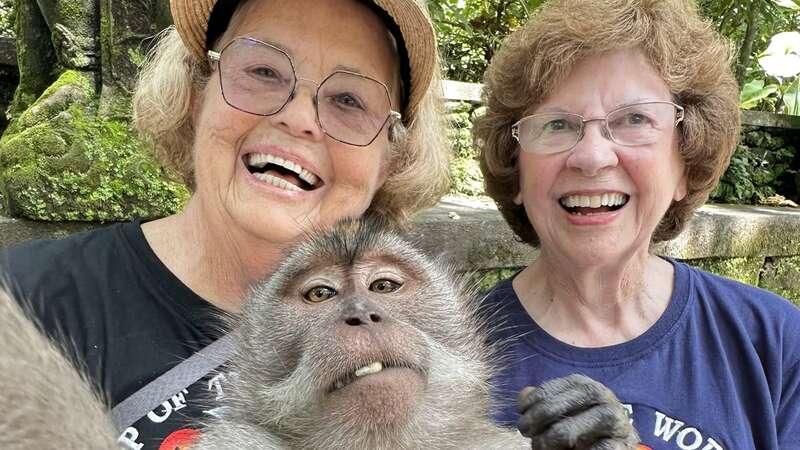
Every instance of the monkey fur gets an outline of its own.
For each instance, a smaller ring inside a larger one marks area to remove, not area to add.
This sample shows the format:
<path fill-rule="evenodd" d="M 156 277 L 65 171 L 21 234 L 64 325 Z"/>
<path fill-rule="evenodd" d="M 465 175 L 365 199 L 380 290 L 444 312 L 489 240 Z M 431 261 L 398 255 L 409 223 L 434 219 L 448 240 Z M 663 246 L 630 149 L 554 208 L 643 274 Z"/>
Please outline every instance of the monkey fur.
<path fill-rule="evenodd" d="M 531 440 L 513 431 L 493 425 L 490 416 L 490 384 L 494 351 L 485 344 L 489 324 L 469 283 L 447 265 L 427 257 L 375 219 L 341 222 L 332 233 L 317 233 L 298 246 L 267 281 L 256 286 L 241 313 L 232 323 L 240 350 L 228 367 L 236 375 L 226 386 L 223 419 L 211 423 L 197 447 L 202 449 L 278 448 L 283 449 L 531 449 Z M 524 392 L 520 397 L 522 432 L 533 439 L 535 449 L 634 449 L 639 439 L 621 405 L 607 388 L 585 377 L 573 375 Z"/>
<path fill-rule="evenodd" d="M 28 319 L 21 306 L 0 285 L 0 412 L 0 450 L 108 450 L 116 448 L 115 434 L 105 406 L 87 380 L 64 355 L 60 347 L 55 345 L 40 332 L 35 323 Z"/>
<path fill-rule="evenodd" d="M 493 425 L 490 416 L 490 385 L 495 351 L 485 344 L 489 323 L 469 283 L 448 266 L 425 256 L 378 220 L 342 221 L 333 231 L 317 233 L 291 251 L 270 278 L 254 287 L 240 314 L 229 319 L 240 349 L 227 367 L 228 374 L 222 416 L 209 422 L 194 449 L 527 449 L 547 450 L 568 449 L 607 450 L 635 449 L 638 438 L 621 405 L 606 387 L 580 375 L 554 380 L 519 394 L 520 433 Z M 0 409 L 0 449 L 116 449 L 115 435 L 105 408 L 88 383 L 24 314 L 16 302 L 0 289 Z"/>

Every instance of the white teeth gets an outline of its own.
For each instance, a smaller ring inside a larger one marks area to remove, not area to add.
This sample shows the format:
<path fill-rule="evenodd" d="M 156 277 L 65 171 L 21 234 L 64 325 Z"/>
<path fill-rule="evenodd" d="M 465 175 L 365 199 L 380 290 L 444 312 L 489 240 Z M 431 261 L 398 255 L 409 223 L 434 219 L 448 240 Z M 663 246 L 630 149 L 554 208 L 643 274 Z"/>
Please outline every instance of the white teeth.
<path fill-rule="evenodd" d="M 594 195 L 590 196 L 584 195 L 572 195 L 564 197 L 560 199 L 561 204 L 568 208 L 579 207 L 585 207 L 598 208 L 602 206 L 616 206 L 625 204 L 627 200 L 625 194 L 619 193 L 604 193 L 601 195 Z"/>
<path fill-rule="evenodd" d="M 373 374 L 377 373 L 383 370 L 383 366 L 381 362 L 373 362 L 367 366 L 361 367 L 355 371 L 355 377 L 361 377 L 366 375 Z"/>
<path fill-rule="evenodd" d="M 315 185 L 319 180 L 317 176 L 295 163 L 270 154 L 252 153 L 247 156 L 247 164 L 254 167 L 261 168 L 270 163 L 283 167 L 297 174 L 299 178 L 311 185 Z"/>
<path fill-rule="evenodd" d="M 269 174 L 259 173 L 252 174 L 257 178 L 262 181 L 284 189 L 292 191 L 301 191 L 301 189 L 293 184 L 287 181 Z"/>
<path fill-rule="evenodd" d="M 319 179 L 318 177 L 308 171 L 304 169 L 303 169 L 299 172 L 298 176 L 303 180 L 312 186 L 316 184 Z"/>
<path fill-rule="evenodd" d="M 268 162 L 268 155 L 256 153 L 252 153 L 247 156 L 247 164 L 259 168 L 263 168 Z"/>

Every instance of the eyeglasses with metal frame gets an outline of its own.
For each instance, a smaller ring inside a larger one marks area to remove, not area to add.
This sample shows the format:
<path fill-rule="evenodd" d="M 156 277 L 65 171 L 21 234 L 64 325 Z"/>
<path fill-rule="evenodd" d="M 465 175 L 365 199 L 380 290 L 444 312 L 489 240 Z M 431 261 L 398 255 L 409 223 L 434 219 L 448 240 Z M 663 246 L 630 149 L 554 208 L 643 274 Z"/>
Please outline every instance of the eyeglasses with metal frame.
<path fill-rule="evenodd" d="M 526 116 L 511 126 L 511 133 L 523 151 L 538 154 L 553 154 L 572 150 L 584 136 L 587 122 L 601 122 L 601 133 L 607 139 L 623 146 L 636 146 L 653 144 L 678 125 L 684 118 L 684 108 L 674 103 L 665 101 L 650 101 L 626 105 L 611 111 L 604 117 L 586 119 L 581 115 L 563 112 L 552 112 L 540 113 Z"/>
<path fill-rule="evenodd" d="M 391 125 L 401 119 L 401 114 L 391 109 L 391 97 L 385 84 L 368 76 L 348 70 L 336 70 L 319 82 L 298 77 L 291 57 L 278 47 L 251 37 L 236 37 L 219 52 L 209 50 L 207 54 L 211 63 L 216 63 L 219 70 L 220 85 L 224 100 L 230 106 L 238 110 L 260 116 L 270 116 L 278 113 L 296 97 L 299 84 L 302 80 L 317 86 L 313 99 L 316 111 L 316 120 L 322 131 L 334 140 L 356 146 L 369 146 L 387 124 Z"/>

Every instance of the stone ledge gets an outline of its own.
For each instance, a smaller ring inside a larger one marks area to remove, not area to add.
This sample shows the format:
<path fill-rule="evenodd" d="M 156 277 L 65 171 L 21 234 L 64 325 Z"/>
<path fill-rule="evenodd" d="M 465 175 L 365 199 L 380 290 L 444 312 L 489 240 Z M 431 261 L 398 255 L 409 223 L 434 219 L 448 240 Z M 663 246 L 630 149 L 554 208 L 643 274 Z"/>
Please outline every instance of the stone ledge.
<path fill-rule="evenodd" d="M 29 240 L 36 239 L 56 239 L 65 237 L 71 234 L 103 226 L 103 224 L 97 223 L 78 223 L 56 222 L 38 222 L 27 220 L 9 218 L 0 216 L 0 247 L 4 247 Z"/>
<path fill-rule="evenodd" d="M 728 205 L 706 205 L 697 212 L 681 235 L 672 241 L 656 244 L 653 249 L 657 254 L 682 259 L 718 258 L 775 257 L 800 255 L 800 211 L 781 208 Z M 417 220 L 417 227 L 411 233 L 427 251 L 440 253 L 466 269 L 498 269 L 524 266 L 535 256 L 536 250 L 517 241 L 500 214 L 493 207 L 480 205 L 476 206 L 460 200 L 447 198 L 436 207 L 422 213 Z"/>
<path fill-rule="evenodd" d="M 765 127 L 773 127 L 789 129 L 800 129 L 800 116 L 773 113 L 769 112 L 761 111 L 742 110 L 741 115 L 742 125 Z"/>
<path fill-rule="evenodd" d="M 699 210 L 679 237 L 671 241 L 654 245 L 655 253 L 680 259 L 793 257 L 800 255 L 800 210 L 780 208 L 727 205 L 707 205 Z M 536 254 L 536 250 L 518 242 L 495 207 L 485 202 L 447 197 L 436 206 L 420 214 L 410 235 L 425 250 L 453 261 L 460 267 L 467 270 L 482 270 L 520 267 L 528 263 Z M 96 223 L 46 223 L 0 217 L 0 246 L 6 246 L 30 239 L 64 237 L 68 234 L 102 226 Z"/>

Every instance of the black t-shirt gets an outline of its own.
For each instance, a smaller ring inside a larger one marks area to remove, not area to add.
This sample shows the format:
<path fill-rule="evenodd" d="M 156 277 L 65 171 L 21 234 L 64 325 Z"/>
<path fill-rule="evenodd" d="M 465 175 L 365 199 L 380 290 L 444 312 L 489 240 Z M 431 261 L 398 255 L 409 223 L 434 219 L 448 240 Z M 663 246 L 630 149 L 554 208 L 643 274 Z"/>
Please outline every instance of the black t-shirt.
<path fill-rule="evenodd" d="M 139 220 L 71 236 L 65 239 L 32 241 L 0 251 L 0 267 L 17 298 L 26 301 L 46 332 L 73 351 L 73 357 L 107 396 L 112 407 L 220 336 L 222 328 L 221 311 L 194 293 L 167 269 L 151 249 L 143 235 Z M 196 435 L 197 422 L 212 413 L 210 400 L 221 394 L 221 376 L 212 374 L 170 398 L 123 433 L 121 442 L 136 450 L 181 448 Z"/>

